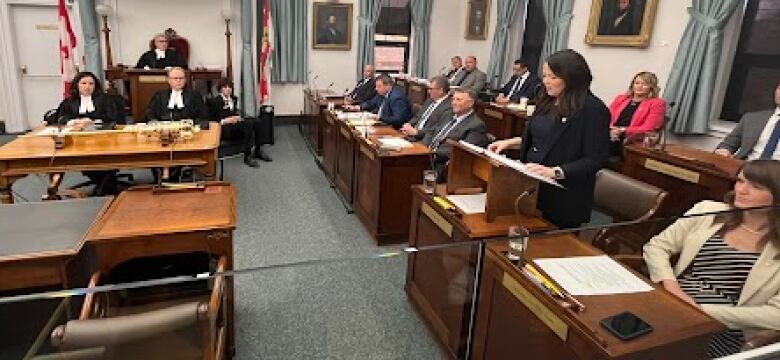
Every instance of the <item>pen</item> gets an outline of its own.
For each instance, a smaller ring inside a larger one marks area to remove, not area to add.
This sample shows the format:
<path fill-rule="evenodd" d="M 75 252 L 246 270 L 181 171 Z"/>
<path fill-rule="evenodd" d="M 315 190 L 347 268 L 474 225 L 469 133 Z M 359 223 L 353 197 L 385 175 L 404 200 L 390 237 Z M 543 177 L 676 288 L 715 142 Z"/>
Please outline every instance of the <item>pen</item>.
<path fill-rule="evenodd" d="M 585 311 L 585 305 L 571 295 L 566 292 L 559 289 L 548 279 L 543 275 L 533 266 L 529 263 L 525 264 L 525 268 L 535 276 L 546 287 L 566 301 L 577 308 L 577 311 Z"/>

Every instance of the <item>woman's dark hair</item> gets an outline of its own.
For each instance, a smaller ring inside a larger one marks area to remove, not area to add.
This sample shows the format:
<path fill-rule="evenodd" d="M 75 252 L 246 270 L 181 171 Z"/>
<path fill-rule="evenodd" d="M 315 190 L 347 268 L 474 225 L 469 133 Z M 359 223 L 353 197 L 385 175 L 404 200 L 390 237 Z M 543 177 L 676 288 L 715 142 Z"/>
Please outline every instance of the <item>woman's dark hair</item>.
<path fill-rule="evenodd" d="M 770 212 L 769 232 L 767 234 L 768 240 L 773 242 L 776 246 L 780 247 L 780 161 L 772 160 L 752 160 L 744 163 L 741 170 L 744 178 L 751 183 L 768 189 L 772 195 L 772 199 L 774 208 L 766 210 Z M 725 223 L 725 229 L 733 229 L 737 227 L 742 223 L 743 217 L 743 211 L 734 211 L 718 215 L 719 220 Z M 725 194 L 725 202 L 734 208 L 735 195 L 733 190 Z"/>
<path fill-rule="evenodd" d="M 95 84 L 95 88 L 92 95 L 95 96 L 103 93 L 103 89 L 99 79 L 91 72 L 79 72 L 74 78 L 71 83 L 69 90 L 70 96 L 76 98 L 80 96 L 78 88 L 78 84 L 81 79 L 87 77 L 91 77 Z"/>
<path fill-rule="evenodd" d="M 537 110 L 542 113 L 550 113 L 557 118 L 573 116 L 572 115 L 581 109 L 590 90 L 589 89 L 592 79 L 590 68 L 582 55 L 570 49 L 566 49 L 557 52 L 549 56 L 545 61 L 552 72 L 564 81 L 566 87 L 561 94 L 556 98 L 551 96 L 543 89 L 538 93 L 536 98 Z M 556 100 L 558 103 L 556 107 Z"/>
<path fill-rule="evenodd" d="M 222 88 L 227 87 L 228 87 L 234 90 L 235 90 L 235 88 L 233 82 L 228 79 L 224 78 L 222 80 L 221 78 L 217 84 L 216 83 L 216 88 L 219 92 Z"/>

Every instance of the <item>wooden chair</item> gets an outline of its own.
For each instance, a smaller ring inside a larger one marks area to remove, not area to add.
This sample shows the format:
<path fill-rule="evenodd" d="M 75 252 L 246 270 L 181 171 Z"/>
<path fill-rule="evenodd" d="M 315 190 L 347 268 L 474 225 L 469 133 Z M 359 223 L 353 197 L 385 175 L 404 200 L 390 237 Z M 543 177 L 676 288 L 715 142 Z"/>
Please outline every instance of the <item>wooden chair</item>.
<path fill-rule="evenodd" d="M 51 335 L 51 344 L 62 350 L 64 358 L 75 359 L 109 358 L 114 359 L 207 359 L 222 359 L 225 354 L 226 332 L 224 310 L 224 278 L 220 276 L 212 282 L 210 291 L 201 292 L 185 291 L 180 292 L 168 290 L 154 292 L 154 287 L 141 289 L 148 302 L 135 302 L 129 306 L 122 306 L 115 298 L 118 292 L 102 293 L 89 293 L 86 297 L 78 320 L 72 320 L 55 328 Z M 89 288 L 97 287 L 101 280 L 101 273 L 94 273 L 90 280 Z M 216 272 L 224 272 L 227 259 L 222 256 L 218 261 Z"/>
<path fill-rule="evenodd" d="M 593 245 L 610 254 L 616 254 L 627 249 L 632 253 L 641 253 L 641 248 L 655 233 L 663 224 L 650 224 L 641 222 L 648 220 L 656 213 L 668 193 L 657 187 L 626 176 L 608 169 L 601 169 L 596 176 L 594 195 L 594 209 L 612 218 L 613 222 L 638 222 L 634 224 L 600 229 L 593 238 Z"/>
<path fill-rule="evenodd" d="M 746 338 L 746 341 L 741 350 L 742 351 L 746 351 L 780 342 L 780 332 L 773 330 L 762 330 L 753 333 L 751 336 Z M 618 255 L 614 255 L 613 258 L 618 261 L 637 272 L 649 278 L 649 273 L 646 264 L 642 255 L 630 254 L 622 254 Z M 672 263 L 676 262 L 676 258 L 672 258 Z"/>

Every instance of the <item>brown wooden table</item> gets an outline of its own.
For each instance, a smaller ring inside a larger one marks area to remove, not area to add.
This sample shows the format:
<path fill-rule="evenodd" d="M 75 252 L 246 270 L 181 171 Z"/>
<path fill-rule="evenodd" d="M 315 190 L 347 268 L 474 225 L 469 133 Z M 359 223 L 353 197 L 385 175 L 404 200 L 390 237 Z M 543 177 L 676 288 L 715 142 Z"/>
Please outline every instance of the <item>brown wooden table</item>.
<path fill-rule="evenodd" d="M 627 294 L 575 297 L 586 306 L 584 311 L 575 312 L 565 307 L 534 284 L 528 277 L 501 254 L 509 249 L 506 242 L 488 244 L 482 275 L 473 343 L 472 359 L 488 359 L 493 360 L 525 358 L 534 359 L 705 359 L 708 342 L 713 333 L 725 330 L 724 326 L 704 313 L 657 286 L 650 292 Z M 526 254 L 526 259 L 558 257 L 600 255 L 599 251 L 571 235 L 531 237 Z M 632 312 L 653 326 L 652 332 L 630 341 L 621 341 L 598 323 L 604 318 L 624 311 Z"/>
<path fill-rule="evenodd" d="M 738 172 L 742 165 L 742 161 L 682 145 L 674 144 L 668 144 L 664 151 L 632 145 L 625 148 L 625 159 L 623 167 L 623 174 L 654 185 L 666 190 L 669 194 L 658 212 L 659 216 L 676 216 L 681 215 L 699 201 L 707 199 L 722 201 L 725 194 L 732 189 Z"/>
<path fill-rule="evenodd" d="M 333 102 L 335 106 L 342 106 L 344 103 L 344 98 L 340 96 L 336 96 L 336 93 L 331 90 L 327 90 L 303 89 L 304 99 L 304 110 L 301 115 L 301 131 L 304 137 L 311 147 L 316 153 L 316 155 L 322 155 L 323 147 L 323 128 L 325 120 L 325 112 L 328 102 Z"/>
<path fill-rule="evenodd" d="M 119 264 L 135 258 L 194 252 L 203 252 L 227 258 L 226 271 L 234 270 L 232 234 L 236 223 L 235 187 L 224 182 L 212 182 L 201 188 L 156 191 L 150 186 L 135 187 L 121 193 L 88 234 L 86 238 L 85 249 L 89 254 L 94 254 L 95 270 L 106 273 Z M 232 276 L 226 279 L 227 340 L 228 348 L 232 352 L 235 347 L 234 316 L 234 284 Z"/>
<path fill-rule="evenodd" d="M 475 110 L 479 116 L 486 124 L 487 132 L 499 139 L 505 139 L 515 137 L 522 137 L 527 117 L 525 111 L 514 110 L 502 105 L 480 101 L 475 104 Z"/>
<path fill-rule="evenodd" d="M 216 177 L 216 159 L 220 136 L 220 128 L 217 123 L 212 123 L 209 129 L 196 134 L 192 140 L 163 147 L 159 142 L 151 142 L 139 137 L 135 133 L 116 131 L 99 132 L 93 135 L 80 135 L 72 137 L 73 141 L 62 149 L 55 149 L 53 139 L 49 137 L 28 135 L 19 137 L 0 148 L 0 203 L 13 203 L 11 188 L 14 181 L 27 175 L 37 173 L 59 174 L 70 171 L 112 170 L 117 169 L 192 166 L 200 170 L 208 181 Z M 49 194 L 55 194 L 62 177 L 57 181 L 52 181 L 49 185 Z"/>

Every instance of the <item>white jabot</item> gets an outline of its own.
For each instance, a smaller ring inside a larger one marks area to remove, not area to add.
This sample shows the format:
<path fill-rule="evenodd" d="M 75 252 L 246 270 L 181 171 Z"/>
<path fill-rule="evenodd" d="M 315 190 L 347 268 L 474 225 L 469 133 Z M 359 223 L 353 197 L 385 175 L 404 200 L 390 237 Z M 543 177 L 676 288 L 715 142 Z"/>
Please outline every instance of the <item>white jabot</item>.
<path fill-rule="evenodd" d="M 183 99 L 181 90 L 172 90 L 168 105 L 168 108 L 171 109 L 177 108 L 180 109 L 184 108 Z"/>
<path fill-rule="evenodd" d="M 96 111 L 95 110 L 94 104 L 91 96 L 85 96 L 81 95 L 80 97 L 79 114 L 84 114 L 92 112 Z"/>
<path fill-rule="evenodd" d="M 154 49 L 156 56 L 156 60 L 163 59 L 165 58 L 165 53 L 167 53 L 163 50 L 158 49 Z"/>
<path fill-rule="evenodd" d="M 224 104 L 224 109 L 234 110 L 234 102 L 232 97 L 226 97 L 223 95 L 221 95 L 223 99 L 225 106 Z"/>

